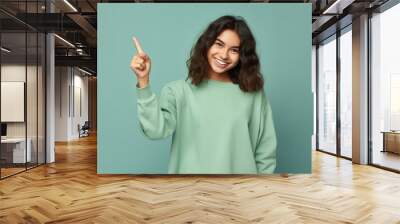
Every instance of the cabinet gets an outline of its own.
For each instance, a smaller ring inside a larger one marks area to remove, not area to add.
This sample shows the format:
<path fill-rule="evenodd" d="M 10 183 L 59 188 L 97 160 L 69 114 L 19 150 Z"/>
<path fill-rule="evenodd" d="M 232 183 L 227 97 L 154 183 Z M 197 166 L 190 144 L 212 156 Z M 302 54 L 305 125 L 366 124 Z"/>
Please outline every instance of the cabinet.
<path fill-rule="evenodd" d="M 382 132 L 383 134 L 383 152 L 390 152 L 400 154 L 400 131 L 390 131 L 388 132 Z"/>
<path fill-rule="evenodd" d="M 30 138 L 27 139 L 27 146 L 25 151 L 25 138 L 8 138 L 6 139 L 2 139 L 1 142 L 2 152 L 1 154 L 2 160 L 5 160 L 5 163 L 12 163 L 16 164 L 28 162 L 31 162 L 32 155 L 31 152 L 31 147 L 32 143 Z"/>

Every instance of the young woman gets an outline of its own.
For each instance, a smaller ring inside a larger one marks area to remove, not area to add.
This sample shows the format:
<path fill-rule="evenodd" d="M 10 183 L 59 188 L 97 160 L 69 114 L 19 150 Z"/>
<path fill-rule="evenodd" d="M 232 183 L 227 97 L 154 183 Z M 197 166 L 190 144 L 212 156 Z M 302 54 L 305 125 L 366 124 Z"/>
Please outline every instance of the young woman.
<path fill-rule="evenodd" d="M 144 134 L 151 139 L 158 139 L 173 135 L 170 156 L 169 173 L 236 174 L 273 173 L 276 166 L 276 137 L 274 128 L 271 108 L 263 90 L 263 80 L 260 70 L 259 58 L 256 53 L 256 42 L 249 28 L 242 17 L 224 16 L 212 22 L 200 37 L 192 49 L 190 58 L 187 62 L 189 72 L 187 80 L 172 81 L 163 87 L 159 98 L 150 90 L 149 79 L 151 64 L 150 58 L 143 50 L 137 39 L 133 38 L 137 51 L 131 62 L 131 67 L 137 78 L 137 94 L 138 114 L 141 127 Z"/>

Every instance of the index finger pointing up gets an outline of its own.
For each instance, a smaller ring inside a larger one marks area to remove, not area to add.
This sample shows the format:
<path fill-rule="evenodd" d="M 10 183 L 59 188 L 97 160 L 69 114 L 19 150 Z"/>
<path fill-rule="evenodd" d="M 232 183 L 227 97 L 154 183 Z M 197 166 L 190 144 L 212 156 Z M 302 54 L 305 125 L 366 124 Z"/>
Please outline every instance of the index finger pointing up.
<path fill-rule="evenodd" d="M 134 37 L 132 38 L 138 53 L 144 53 L 144 52 L 139 42 L 136 37 Z"/>

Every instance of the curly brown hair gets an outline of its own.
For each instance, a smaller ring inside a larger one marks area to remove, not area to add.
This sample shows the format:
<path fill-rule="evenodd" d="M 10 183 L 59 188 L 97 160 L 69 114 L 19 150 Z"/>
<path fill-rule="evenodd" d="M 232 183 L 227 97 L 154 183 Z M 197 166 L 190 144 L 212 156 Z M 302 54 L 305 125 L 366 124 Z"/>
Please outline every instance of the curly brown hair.
<path fill-rule="evenodd" d="M 241 90 L 247 92 L 257 91 L 263 88 L 264 83 L 262 74 L 260 72 L 260 65 L 258 56 L 256 52 L 256 41 L 243 17 L 231 16 L 222 16 L 211 23 L 201 35 L 192 49 L 191 48 L 190 57 L 186 63 L 189 71 L 188 76 L 191 80 L 192 84 L 198 85 L 205 79 L 209 77 L 208 73 L 210 66 L 207 59 L 207 53 L 218 37 L 224 30 L 232 30 L 236 32 L 240 38 L 239 62 L 235 67 L 228 71 L 228 75 L 233 83 L 238 84 Z"/>

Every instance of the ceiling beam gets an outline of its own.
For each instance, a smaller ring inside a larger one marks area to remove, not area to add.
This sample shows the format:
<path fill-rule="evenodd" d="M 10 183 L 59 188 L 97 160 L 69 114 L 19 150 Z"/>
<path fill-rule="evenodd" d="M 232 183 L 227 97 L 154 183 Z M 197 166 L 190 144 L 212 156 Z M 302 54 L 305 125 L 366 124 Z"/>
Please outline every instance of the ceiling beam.
<path fill-rule="evenodd" d="M 73 13 L 75 14 L 68 14 L 67 16 L 83 29 L 83 30 L 90 38 L 85 39 L 89 42 L 89 44 L 92 46 L 96 46 L 97 36 L 97 30 L 88 22 L 86 18 L 84 18 L 81 14 L 77 14 Z"/>
<path fill-rule="evenodd" d="M 55 56 L 55 65 L 58 66 L 81 66 L 91 68 L 91 70 L 96 71 L 97 62 L 95 57 L 87 56 Z"/>

